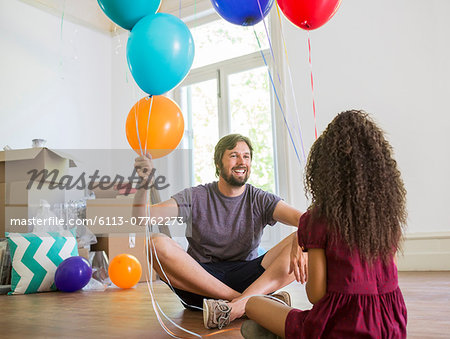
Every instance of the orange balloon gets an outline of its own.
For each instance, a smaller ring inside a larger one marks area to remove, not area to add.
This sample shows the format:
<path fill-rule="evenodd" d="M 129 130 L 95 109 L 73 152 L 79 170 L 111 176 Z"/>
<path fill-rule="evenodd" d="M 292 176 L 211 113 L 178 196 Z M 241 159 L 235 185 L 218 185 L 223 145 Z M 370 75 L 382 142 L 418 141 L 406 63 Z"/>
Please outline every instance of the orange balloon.
<path fill-rule="evenodd" d="M 175 102 L 166 97 L 158 95 L 159 96 L 147 97 L 143 98 L 136 103 L 129 112 L 126 122 L 126 131 L 127 139 L 132 149 L 133 149 L 141 156 L 141 148 L 151 154 L 153 159 L 162 157 L 170 153 L 177 147 L 183 136 L 184 130 L 184 121 L 183 116 L 179 107 Z M 139 131 L 139 140 L 137 131 Z M 136 117 L 138 122 L 136 125 Z"/>
<path fill-rule="evenodd" d="M 142 270 L 141 264 L 135 256 L 128 254 L 119 254 L 110 261 L 108 269 L 109 276 L 112 282 L 117 286 L 124 289 L 130 288 L 137 284 L 141 278 Z"/>

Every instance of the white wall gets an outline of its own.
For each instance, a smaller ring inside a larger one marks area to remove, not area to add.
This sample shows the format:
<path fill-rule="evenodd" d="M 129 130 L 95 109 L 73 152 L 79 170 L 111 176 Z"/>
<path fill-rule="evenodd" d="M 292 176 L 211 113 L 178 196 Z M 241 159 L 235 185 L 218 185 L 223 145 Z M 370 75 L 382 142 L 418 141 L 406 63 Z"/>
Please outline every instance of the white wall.
<path fill-rule="evenodd" d="M 14 148 L 29 148 L 33 138 L 42 138 L 47 140 L 46 146 L 54 148 L 109 148 L 111 144 L 111 36 L 76 24 L 16 0 L 0 0 L 0 7 L 0 94 L 0 150 L 7 144 Z"/>
<path fill-rule="evenodd" d="M 450 22 L 447 17 L 450 12 L 450 2 L 443 0 L 405 0 L 389 1 L 345 0 L 333 19 L 322 27 L 310 33 L 311 41 L 318 129 L 320 133 L 338 112 L 349 109 L 363 109 L 370 113 L 384 130 L 395 151 L 395 157 L 401 170 L 408 193 L 407 197 L 409 214 L 408 233 L 429 232 L 450 232 L 450 215 L 448 211 L 450 183 L 450 136 L 448 132 L 450 127 L 450 109 L 447 101 L 450 94 Z M 283 20 L 283 27 L 294 85 L 307 152 L 314 139 L 314 130 L 306 32 Z M 290 167 L 291 197 L 295 205 L 304 208 L 308 205 L 299 186 L 303 173 L 293 156 L 292 147 L 289 143 L 290 157 Z M 292 95 L 288 81 L 286 93 L 290 107 L 293 107 Z"/>
<path fill-rule="evenodd" d="M 136 102 L 148 94 L 142 92 L 135 82 L 128 68 L 126 53 L 126 49 L 129 31 L 115 35 L 112 39 L 112 111 L 111 121 L 112 135 L 111 144 L 112 148 L 123 149 L 128 149 L 129 145 L 126 138 L 125 129 L 126 119 L 130 110 Z"/>

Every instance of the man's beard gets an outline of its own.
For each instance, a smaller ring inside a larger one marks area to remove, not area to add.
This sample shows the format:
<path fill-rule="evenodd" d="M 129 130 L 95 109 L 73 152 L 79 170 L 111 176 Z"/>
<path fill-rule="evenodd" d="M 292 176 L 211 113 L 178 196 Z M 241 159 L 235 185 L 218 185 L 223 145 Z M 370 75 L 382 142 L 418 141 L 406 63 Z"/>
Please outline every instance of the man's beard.
<path fill-rule="evenodd" d="M 242 179 L 235 178 L 232 174 L 228 175 L 225 173 L 224 172 L 222 168 L 220 175 L 229 185 L 237 187 L 241 187 L 246 184 L 247 181 L 249 177 L 249 173 L 247 171 L 246 174 Z"/>

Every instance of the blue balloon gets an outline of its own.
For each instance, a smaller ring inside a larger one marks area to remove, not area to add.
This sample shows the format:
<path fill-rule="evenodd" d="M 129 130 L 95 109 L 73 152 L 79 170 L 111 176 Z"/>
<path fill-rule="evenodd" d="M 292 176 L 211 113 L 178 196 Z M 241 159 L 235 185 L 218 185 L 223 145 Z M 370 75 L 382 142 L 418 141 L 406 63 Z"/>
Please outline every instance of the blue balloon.
<path fill-rule="evenodd" d="M 262 20 L 269 12 L 275 0 L 211 0 L 212 5 L 221 17 L 231 23 L 244 26 L 251 26 L 256 24 Z"/>
<path fill-rule="evenodd" d="M 88 284 L 91 278 L 92 274 L 92 269 L 88 261 L 84 258 L 80 256 L 73 256 L 75 257 L 70 257 L 61 262 L 57 268 L 55 274 L 55 284 L 58 289 L 65 292 L 73 292 L 81 289 Z"/>
<path fill-rule="evenodd" d="M 191 68 L 194 56 L 194 44 L 192 36 L 187 26 L 179 19 L 172 15 L 164 13 L 156 13 L 158 14 L 146 16 L 137 23 L 132 30 L 127 43 L 127 58 L 129 68 L 138 86 L 145 92 L 151 95 L 160 95 L 169 91 L 179 84 L 185 77 Z"/>
<path fill-rule="evenodd" d="M 156 13 L 160 6 L 162 0 L 97 0 L 100 7 L 107 16 L 115 23 L 125 29 L 131 30 L 138 21 L 145 16 Z"/>

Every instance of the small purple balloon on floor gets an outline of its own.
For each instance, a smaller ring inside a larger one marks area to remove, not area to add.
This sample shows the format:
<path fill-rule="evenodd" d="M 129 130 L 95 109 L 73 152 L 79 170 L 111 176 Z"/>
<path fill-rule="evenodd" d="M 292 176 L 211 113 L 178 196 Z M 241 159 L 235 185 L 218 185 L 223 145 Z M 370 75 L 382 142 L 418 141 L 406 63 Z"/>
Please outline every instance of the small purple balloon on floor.
<path fill-rule="evenodd" d="M 91 278 L 92 274 L 92 269 L 88 261 L 84 258 L 80 256 L 75 256 L 65 259 L 57 268 L 55 275 L 55 284 L 58 289 L 65 292 L 73 292 L 81 289 L 88 284 Z"/>

